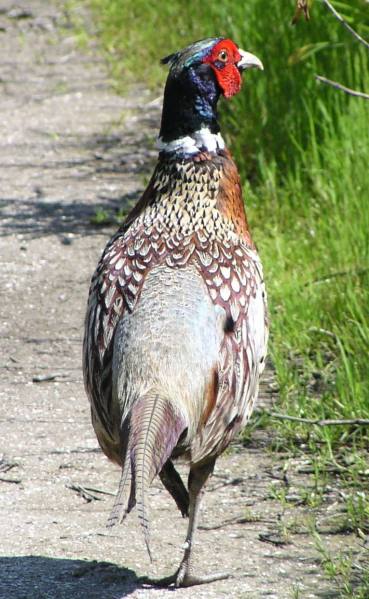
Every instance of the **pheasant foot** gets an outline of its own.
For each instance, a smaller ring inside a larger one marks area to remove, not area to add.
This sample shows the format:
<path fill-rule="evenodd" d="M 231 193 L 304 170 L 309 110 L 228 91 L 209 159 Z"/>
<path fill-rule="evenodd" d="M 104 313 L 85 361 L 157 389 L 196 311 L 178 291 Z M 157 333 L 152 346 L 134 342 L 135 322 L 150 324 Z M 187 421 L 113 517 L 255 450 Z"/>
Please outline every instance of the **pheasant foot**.
<path fill-rule="evenodd" d="M 176 588 L 193 586 L 211 583 L 216 581 L 230 578 L 232 574 L 226 573 L 218 573 L 201 576 L 191 574 L 183 573 L 182 574 L 179 568 L 174 574 L 158 579 L 152 579 L 148 577 L 144 577 L 140 579 L 144 584 L 161 588 L 165 588 L 174 586 Z"/>

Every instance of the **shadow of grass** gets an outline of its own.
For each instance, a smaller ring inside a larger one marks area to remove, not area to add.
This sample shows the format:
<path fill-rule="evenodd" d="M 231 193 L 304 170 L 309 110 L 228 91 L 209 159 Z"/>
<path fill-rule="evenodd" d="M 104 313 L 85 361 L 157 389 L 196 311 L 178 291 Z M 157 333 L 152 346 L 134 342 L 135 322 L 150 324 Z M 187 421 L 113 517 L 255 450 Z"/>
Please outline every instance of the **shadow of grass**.
<path fill-rule="evenodd" d="M 157 154 L 152 148 L 153 140 L 145 132 L 140 135 L 129 132 L 119 135 L 95 135 L 69 139 L 67 135 L 60 137 L 57 148 L 61 158 L 57 160 L 44 160 L 39 164 L 30 162 L 23 158 L 25 151 L 21 147 L 14 163 L 7 168 L 15 167 L 14 180 L 21 168 L 32 173 L 38 171 L 40 175 L 31 195 L 17 192 L 13 195 L 1 196 L 0 190 L 0 237 L 18 234 L 25 235 L 29 238 L 38 238 L 56 234 L 61 237 L 67 233 L 93 235 L 100 229 L 94 225 L 93 220 L 96 210 L 101 209 L 110 214 L 121 212 L 127 214 L 139 198 L 145 186 L 144 181 L 152 170 Z M 96 181 L 96 191 L 106 184 L 106 192 L 95 197 L 95 202 L 85 197 L 91 181 Z M 117 188 L 121 188 L 123 192 L 127 181 L 134 182 L 134 190 L 124 194 L 111 193 L 109 187 L 112 180 Z"/>

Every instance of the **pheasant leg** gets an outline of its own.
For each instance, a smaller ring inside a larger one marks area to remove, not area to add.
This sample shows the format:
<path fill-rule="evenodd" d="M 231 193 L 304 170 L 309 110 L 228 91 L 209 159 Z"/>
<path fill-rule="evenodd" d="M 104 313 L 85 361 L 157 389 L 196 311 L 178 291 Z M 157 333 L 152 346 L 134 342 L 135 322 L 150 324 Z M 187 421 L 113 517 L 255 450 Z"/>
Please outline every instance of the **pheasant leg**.
<path fill-rule="evenodd" d="M 189 495 L 185 487 L 179 474 L 176 470 L 171 460 L 167 460 L 159 475 L 163 484 L 175 501 L 179 510 L 181 511 L 183 517 L 188 517 L 189 513 Z"/>
<path fill-rule="evenodd" d="M 189 522 L 185 544 L 185 549 L 183 558 L 176 576 L 175 587 L 186 587 L 200 584 L 204 584 L 223 579 L 228 578 L 230 574 L 222 573 L 215 573 L 200 577 L 193 572 L 193 555 L 194 539 L 199 520 L 201 497 L 202 499 L 204 485 L 214 469 L 215 459 L 200 467 L 192 467 L 189 476 L 189 495 L 190 499 L 189 514 Z"/>
<path fill-rule="evenodd" d="M 200 577 L 193 573 L 193 554 L 194 538 L 198 523 L 200 508 L 200 504 L 204 486 L 214 467 L 215 460 L 212 461 L 200 467 L 192 467 L 190 471 L 189 480 L 189 521 L 185 544 L 185 549 L 183 558 L 178 570 L 173 575 L 157 580 L 147 580 L 150 584 L 163 587 L 173 585 L 176 587 L 186 587 L 213 582 L 219 580 L 229 578 L 230 575 L 226 573 L 216 573 Z"/>

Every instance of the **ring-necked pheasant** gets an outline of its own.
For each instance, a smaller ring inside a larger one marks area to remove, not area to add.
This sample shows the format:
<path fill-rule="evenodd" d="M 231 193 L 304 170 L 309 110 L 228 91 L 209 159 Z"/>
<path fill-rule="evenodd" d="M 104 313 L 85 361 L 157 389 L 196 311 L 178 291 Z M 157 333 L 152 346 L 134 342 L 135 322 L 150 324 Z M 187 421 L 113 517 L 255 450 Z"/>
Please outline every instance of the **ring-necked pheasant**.
<path fill-rule="evenodd" d="M 165 89 L 157 165 L 145 192 L 122 226 L 106 247 L 91 282 L 84 340 L 84 373 L 86 389 L 91 403 L 92 422 L 101 447 L 107 456 L 122 467 L 121 481 L 109 524 L 119 523 L 136 504 L 149 553 L 149 534 L 145 491 L 157 473 L 183 514 L 190 517 L 183 559 L 177 572 L 163 582 L 184 586 L 215 580 L 223 576 L 218 574 L 200 578 L 193 573 L 192 549 L 203 486 L 213 470 L 216 459 L 247 422 L 257 397 L 259 376 L 264 366 L 267 338 L 266 302 L 261 264 L 249 232 L 237 169 L 220 133 L 216 109 L 219 96 L 230 97 L 240 91 L 242 70 L 252 67 L 263 68 L 259 58 L 241 50 L 229 39 L 213 38 L 200 41 L 164 59 L 170 69 Z M 173 464 L 173 459 L 185 456 L 190 466 L 187 490 Z"/>

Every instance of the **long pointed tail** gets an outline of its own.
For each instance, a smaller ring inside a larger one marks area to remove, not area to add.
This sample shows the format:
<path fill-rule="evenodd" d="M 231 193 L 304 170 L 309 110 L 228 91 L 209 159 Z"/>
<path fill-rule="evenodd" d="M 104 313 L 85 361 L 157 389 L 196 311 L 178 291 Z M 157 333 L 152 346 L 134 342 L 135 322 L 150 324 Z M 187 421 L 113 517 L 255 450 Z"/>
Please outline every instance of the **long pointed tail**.
<path fill-rule="evenodd" d="M 132 499 L 132 490 L 131 483 L 132 479 L 131 462 L 128 449 L 122 472 L 118 490 L 113 507 L 107 522 L 107 527 L 111 527 L 119 523 L 122 523 L 128 513 L 134 506 L 135 502 L 134 497 Z"/>
<path fill-rule="evenodd" d="M 146 492 L 153 479 L 161 470 L 163 466 L 170 456 L 180 436 L 186 427 L 183 417 L 176 413 L 172 403 L 156 394 L 148 394 L 134 403 L 130 416 L 127 449 L 118 492 L 113 509 L 108 521 L 108 526 L 112 526 L 123 520 L 137 502 L 138 515 L 143 529 L 145 543 L 151 560 L 149 525 L 146 506 Z"/>

